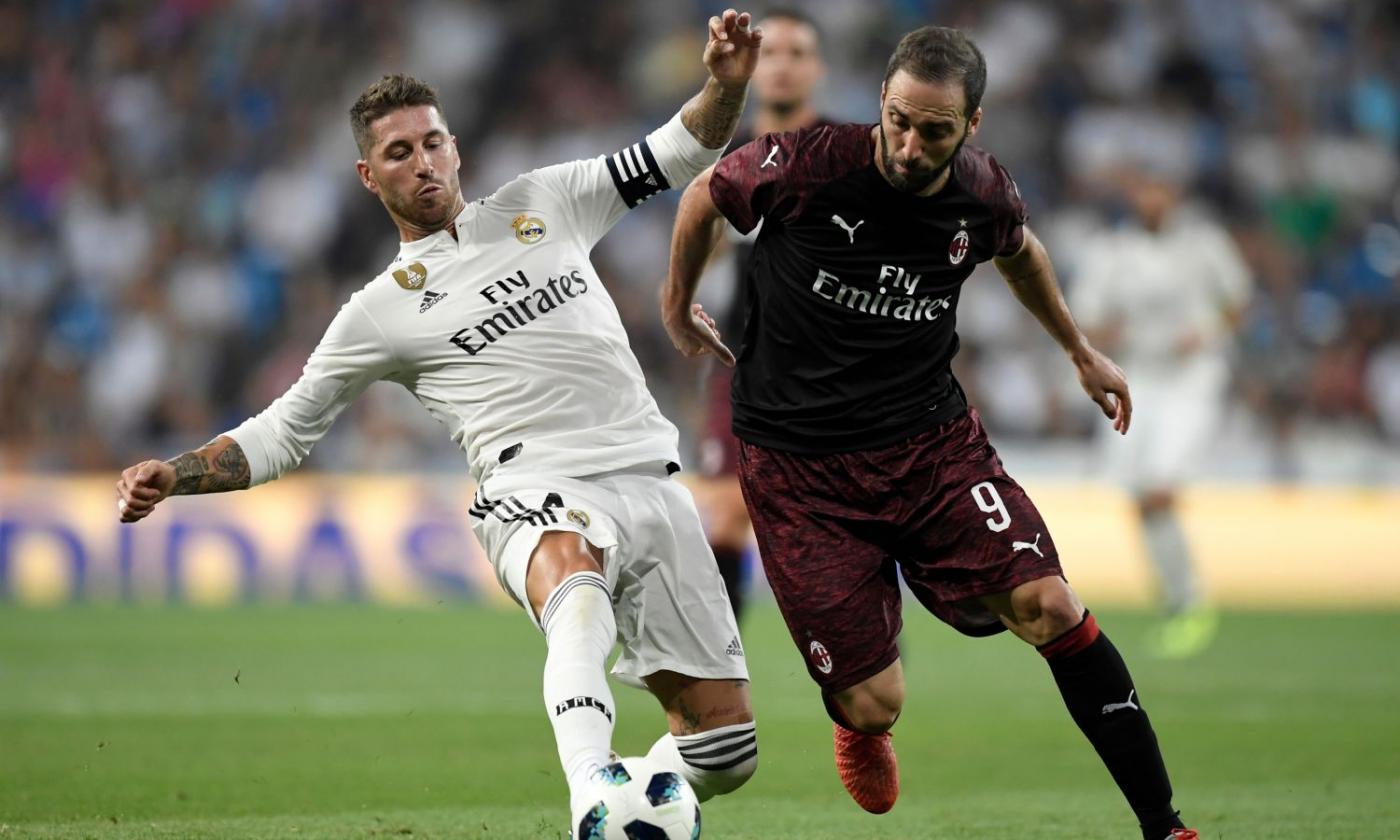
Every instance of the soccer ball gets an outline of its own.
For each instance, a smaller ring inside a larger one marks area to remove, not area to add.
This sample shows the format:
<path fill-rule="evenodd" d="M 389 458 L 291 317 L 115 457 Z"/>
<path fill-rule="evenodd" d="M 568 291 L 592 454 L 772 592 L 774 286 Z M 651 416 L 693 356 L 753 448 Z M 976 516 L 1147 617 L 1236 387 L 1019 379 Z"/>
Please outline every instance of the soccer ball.
<path fill-rule="evenodd" d="M 574 814 L 574 840 L 694 840 L 702 835 L 699 805 L 693 790 L 680 774 L 663 768 L 646 758 L 630 757 L 606 765 L 597 774 L 589 804 Z"/>

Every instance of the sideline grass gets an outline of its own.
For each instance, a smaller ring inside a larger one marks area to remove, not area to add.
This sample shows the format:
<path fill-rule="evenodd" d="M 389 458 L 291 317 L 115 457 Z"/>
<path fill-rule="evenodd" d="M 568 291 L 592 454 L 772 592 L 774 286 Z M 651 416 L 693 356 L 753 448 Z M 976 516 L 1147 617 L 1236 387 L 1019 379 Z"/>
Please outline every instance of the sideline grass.
<path fill-rule="evenodd" d="M 317 606 L 208 611 L 168 608 L 75 607 L 49 611 L 0 606 L 0 838 L 558 838 L 565 829 L 565 794 L 538 691 L 543 641 L 516 613 L 473 607 L 425 610 Z M 1133 838 L 1136 827 L 1108 777 L 1069 719 L 1039 658 L 1009 637 L 971 641 L 910 610 L 904 643 L 910 697 L 896 739 L 905 793 L 891 815 L 871 818 L 847 800 L 831 767 L 829 725 L 774 610 L 761 606 L 744 628 L 762 744 L 760 772 L 743 791 L 705 806 L 707 838 Z M 1393 663 L 1400 613 L 1229 613 L 1219 645 L 1192 663 L 1153 662 L 1141 653 L 1145 617 L 1111 612 L 1101 622 L 1125 653 L 1157 727 L 1186 816 L 1210 838 L 1400 837 L 1400 671 Z M 619 708 L 618 750 L 644 753 L 664 722 L 649 696 L 615 684 Z"/>

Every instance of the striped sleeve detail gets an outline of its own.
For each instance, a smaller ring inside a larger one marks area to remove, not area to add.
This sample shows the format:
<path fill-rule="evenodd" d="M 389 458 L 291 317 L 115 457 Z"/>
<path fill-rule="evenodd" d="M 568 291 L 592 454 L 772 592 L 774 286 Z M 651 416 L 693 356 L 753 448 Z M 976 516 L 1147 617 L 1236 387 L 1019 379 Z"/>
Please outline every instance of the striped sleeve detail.
<path fill-rule="evenodd" d="M 628 208 L 633 208 L 659 192 L 669 189 L 670 185 L 657 162 L 647 141 L 644 139 L 606 158 L 607 167 L 615 187 Z"/>

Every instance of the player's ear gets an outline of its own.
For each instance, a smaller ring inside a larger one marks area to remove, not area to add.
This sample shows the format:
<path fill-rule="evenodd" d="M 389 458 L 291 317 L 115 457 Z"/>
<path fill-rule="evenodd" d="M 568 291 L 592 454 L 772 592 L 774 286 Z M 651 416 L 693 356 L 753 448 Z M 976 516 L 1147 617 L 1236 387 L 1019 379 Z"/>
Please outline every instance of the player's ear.
<path fill-rule="evenodd" d="M 460 169 L 461 163 L 460 157 L 457 144 L 457 139 L 455 135 L 449 135 L 450 140 L 452 147 L 452 156 L 454 167 L 454 171 Z"/>
<path fill-rule="evenodd" d="M 979 127 L 983 112 L 980 105 L 970 118 L 966 135 L 968 137 L 975 135 Z"/>
<path fill-rule="evenodd" d="M 378 195 L 379 189 L 369 165 L 365 159 L 356 160 L 356 170 L 362 184 L 371 193 Z"/>

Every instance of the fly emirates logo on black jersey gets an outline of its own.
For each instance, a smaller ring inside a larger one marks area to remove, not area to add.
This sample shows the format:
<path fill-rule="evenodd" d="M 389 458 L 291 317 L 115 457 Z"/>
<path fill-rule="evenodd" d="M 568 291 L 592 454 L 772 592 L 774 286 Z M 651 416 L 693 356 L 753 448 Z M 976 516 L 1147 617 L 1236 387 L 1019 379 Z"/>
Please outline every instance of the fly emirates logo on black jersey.
<path fill-rule="evenodd" d="M 575 269 L 567 274 L 549 278 L 545 284 L 535 285 L 521 269 L 513 275 L 494 282 L 478 291 L 485 300 L 496 307 L 493 313 L 475 325 L 458 330 L 449 341 L 469 354 L 475 356 L 514 330 L 548 314 L 588 291 L 588 283 L 579 270 Z"/>
<path fill-rule="evenodd" d="M 885 264 L 881 266 L 875 291 L 848 284 L 835 274 L 819 269 L 811 289 L 816 295 L 852 310 L 881 317 L 914 322 L 935 320 L 952 305 L 952 297 L 917 296 L 916 292 L 921 276 L 907 271 L 899 266 Z"/>

